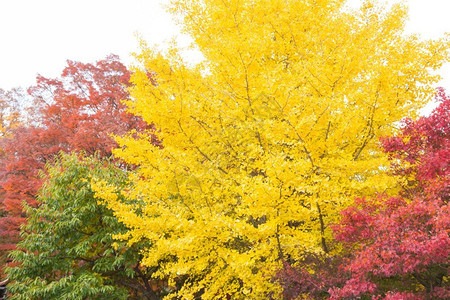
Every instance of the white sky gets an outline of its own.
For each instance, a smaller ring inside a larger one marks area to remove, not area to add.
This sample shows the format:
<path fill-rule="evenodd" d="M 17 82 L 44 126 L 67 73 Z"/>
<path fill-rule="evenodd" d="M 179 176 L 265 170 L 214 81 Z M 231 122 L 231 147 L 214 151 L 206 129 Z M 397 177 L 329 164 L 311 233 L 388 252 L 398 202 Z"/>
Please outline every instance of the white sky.
<path fill-rule="evenodd" d="M 67 59 L 93 63 L 111 53 L 118 54 L 128 66 L 132 61 L 129 53 L 137 50 L 137 41 L 135 35 L 136 31 L 150 44 L 163 44 L 179 33 L 179 29 L 160 5 L 168 0 L 4 0 L 0 0 L 0 88 L 7 89 L 19 86 L 26 87 L 33 84 L 38 73 L 48 77 L 57 77 L 64 67 Z M 442 36 L 446 32 L 450 32 L 450 0 L 409 0 L 410 18 L 407 27 L 408 32 L 420 33 L 424 38 L 434 38 Z M 450 65 L 446 65 L 441 71 L 444 79 L 439 85 L 450 89 Z M 349 0 L 355 6 L 363 0 Z M 189 38 L 183 37 L 182 44 L 187 45 Z M 386 3 L 396 2 L 392 0 Z"/>

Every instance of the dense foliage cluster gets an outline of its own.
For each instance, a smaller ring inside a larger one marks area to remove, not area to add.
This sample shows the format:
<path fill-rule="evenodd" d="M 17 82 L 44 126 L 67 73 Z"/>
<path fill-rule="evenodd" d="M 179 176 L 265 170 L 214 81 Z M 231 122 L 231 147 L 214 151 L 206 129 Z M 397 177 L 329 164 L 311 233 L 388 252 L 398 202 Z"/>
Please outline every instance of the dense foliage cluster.
<path fill-rule="evenodd" d="M 113 55 L 92 65 L 69 61 L 60 78 L 52 79 L 38 76 L 36 85 L 28 89 L 36 109 L 20 112 L 21 91 L 0 92 L 1 159 L 0 164 L 0 261 L 3 267 L 8 254 L 12 262 L 6 270 L 12 299 L 417 299 L 450 298 L 448 271 L 450 214 L 449 205 L 449 97 L 434 85 L 438 79 L 433 72 L 450 58 L 450 40 L 423 41 L 403 33 L 406 8 L 399 4 L 386 9 L 369 0 L 354 12 L 345 7 L 345 0 L 278 0 L 262 1 L 240 0 L 173 0 L 170 7 L 205 58 L 195 66 L 185 62 L 175 44 L 166 53 L 149 48 L 143 40 L 131 72 Z M 430 116 L 417 119 L 416 111 L 435 96 L 440 103 Z"/>
<path fill-rule="evenodd" d="M 394 197 L 381 196 L 370 199 L 358 199 L 353 206 L 342 211 L 343 218 L 340 224 L 335 228 L 337 240 L 343 242 L 354 255 L 345 267 L 351 273 L 351 277 L 341 289 L 337 289 L 332 292 L 335 298 L 344 297 L 355 297 L 365 293 L 388 295 L 390 299 L 403 299 L 402 297 L 420 298 L 420 296 L 446 299 L 450 298 L 450 289 L 448 279 L 448 262 L 450 251 L 450 208 L 448 204 L 450 193 L 450 99 L 441 89 L 438 95 L 440 106 L 428 117 L 415 121 L 407 120 L 400 135 L 383 140 L 383 146 L 393 160 L 395 174 L 400 174 L 405 179 L 400 196 Z"/>
<path fill-rule="evenodd" d="M 429 117 L 421 117 L 418 121 L 404 120 L 401 132 L 395 136 L 381 139 L 384 150 L 390 155 L 392 176 L 401 176 L 399 195 L 392 197 L 382 194 L 372 198 L 357 198 L 351 206 L 341 211 L 342 218 L 339 223 L 333 226 L 335 240 L 342 243 L 343 250 L 338 256 L 324 257 L 309 257 L 296 265 L 286 264 L 284 269 L 278 275 L 283 284 L 285 296 L 290 299 L 303 294 L 319 298 L 331 295 L 333 299 L 352 298 L 377 295 L 381 299 L 419 299 L 428 298 L 445 299 L 450 296 L 448 277 L 448 262 L 450 243 L 448 232 L 450 227 L 449 192 L 449 172 L 450 154 L 449 149 L 450 99 L 440 88 L 436 97 L 440 104 Z"/>
<path fill-rule="evenodd" d="M 28 120 L 13 126 L 10 121 L 8 133 L 1 141 L 0 188 L 2 195 L 0 202 L 1 217 L 0 222 L 0 256 L 4 262 L 5 250 L 11 250 L 19 239 L 20 225 L 24 223 L 26 217 L 22 210 L 24 202 L 36 207 L 36 195 L 42 183 L 39 174 L 59 151 L 76 151 L 83 150 L 88 156 L 96 153 L 105 157 L 110 156 L 112 148 L 116 145 L 109 133 L 122 134 L 133 129 L 150 128 L 133 115 L 126 113 L 125 107 L 120 101 L 129 97 L 126 87 L 129 80 L 130 73 L 116 56 L 110 56 L 94 64 L 86 64 L 69 61 L 60 78 L 50 79 L 39 76 L 36 85 L 28 89 L 34 100 L 33 109 L 28 112 Z M 21 98 L 9 93 L 14 102 L 9 101 L 9 110 L 5 110 L 5 123 L 15 115 L 10 112 L 14 105 Z"/>

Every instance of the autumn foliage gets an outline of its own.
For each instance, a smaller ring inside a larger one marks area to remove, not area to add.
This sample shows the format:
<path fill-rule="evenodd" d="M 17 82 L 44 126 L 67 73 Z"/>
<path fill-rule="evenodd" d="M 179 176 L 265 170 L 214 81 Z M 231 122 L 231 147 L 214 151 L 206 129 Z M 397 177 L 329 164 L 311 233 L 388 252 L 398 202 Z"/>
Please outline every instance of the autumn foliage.
<path fill-rule="evenodd" d="M 23 95 L 23 91 L 20 89 L 14 89 L 10 91 L 5 91 L 2 89 L 0 89 L 0 137 L 8 137 L 14 129 L 20 125 L 20 114 L 19 110 L 20 106 L 20 99 Z"/>
<path fill-rule="evenodd" d="M 88 156 L 97 153 L 102 156 L 111 156 L 111 150 L 116 144 L 110 134 L 123 134 L 133 129 L 150 128 L 137 118 L 127 112 L 121 101 L 129 98 L 126 88 L 129 84 L 130 73 L 115 55 L 93 64 L 69 61 L 60 78 L 52 79 L 38 76 L 36 85 L 28 89 L 34 100 L 34 106 L 29 121 L 16 128 L 7 136 L 1 140 L 2 153 L 0 171 L 0 184 L 2 195 L 0 206 L 2 214 L 0 221 L 0 250 L 4 259 L 6 250 L 12 249 L 18 240 L 20 225 L 24 223 L 26 216 L 22 210 L 24 202 L 34 207 L 37 203 L 35 197 L 42 183 L 39 174 L 60 150 L 65 152 L 83 150 Z"/>
<path fill-rule="evenodd" d="M 422 40 L 403 31 L 408 9 L 400 3 L 385 8 L 369 0 L 354 11 L 345 6 L 345 0 L 173 0 L 169 6 L 204 57 L 196 66 L 187 62 L 175 42 L 161 52 L 142 41 L 131 72 L 113 55 L 92 65 L 70 61 L 60 77 L 55 79 L 38 76 L 37 84 L 27 90 L 36 103 L 25 119 L 16 117 L 14 107 L 0 101 L 1 116 L 0 215 L 0 255 L 4 260 L 8 249 L 14 261 L 7 270 L 13 299 L 104 298 L 195 299 L 450 299 L 448 266 L 450 244 L 449 175 L 449 97 L 439 88 L 436 98 L 439 104 L 430 116 L 418 118 L 417 112 L 436 95 L 437 70 L 450 59 L 450 39 Z M 14 95 L 1 92 L 6 100 Z"/>
<path fill-rule="evenodd" d="M 382 140 L 383 147 L 392 159 L 394 173 L 403 177 L 402 190 L 399 197 L 387 197 L 382 195 L 378 197 L 357 199 L 355 205 L 341 212 L 343 219 L 335 229 L 337 240 L 342 242 L 356 253 L 344 268 L 351 273 L 351 277 L 342 288 L 333 289 L 331 294 L 333 298 L 356 297 L 364 294 L 379 295 L 386 299 L 425 298 L 437 298 L 448 299 L 450 295 L 448 284 L 448 262 L 450 251 L 449 229 L 450 225 L 450 211 L 448 202 L 450 193 L 450 125 L 450 99 L 441 88 L 437 97 L 440 104 L 429 117 L 423 117 L 416 121 L 406 120 L 400 134 Z"/>

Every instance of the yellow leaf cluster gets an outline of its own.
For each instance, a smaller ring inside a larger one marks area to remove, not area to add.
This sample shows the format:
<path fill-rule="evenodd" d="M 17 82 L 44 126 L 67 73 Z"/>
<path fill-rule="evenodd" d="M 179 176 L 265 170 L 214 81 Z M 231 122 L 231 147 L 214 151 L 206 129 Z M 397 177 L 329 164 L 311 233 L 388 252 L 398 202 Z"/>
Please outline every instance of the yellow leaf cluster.
<path fill-rule="evenodd" d="M 20 126 L 20 113 L 14 105 L 13 101 L 0 89 L 0 137 L 8 137 L 11 135 L 11 131 Z"/>
<path fill-rule="evenodd" d="M 172 2 L 171 11 L 182 18 L 185 31 L 191 35 L 206 60 L 193 67 L 185 63 L 175 47 L 164 55 L 142 44 L 130 91 L 133 99 L 127 103 L 131 111 L 156 127 L 164 148 L 153 146 L 149 137 L 131 135 L 117 139 L 120 145 L 114 154 L 139 167 L 131 178 L 132 188 L 122 193 L 129 202 L 118 201 L 114 187 L 99 183 L 95 186 L 99 196 L 114 209 L 120 221 L 128 226 L 129 232 L 121 237 L 131 242 L 148 239 L 152 245 L 143 253 L 145 266 L 159 266 L 158 275 L 174 282 L 185 281 L 178 293 L 167 296 L 189 299 L 201 294 L 203 299 L 220 299 L 228 295 L 235 299 L 254 299 L 279 298 L 280 288 L 272 278 L 284 260 L 296 261 L 306 252 L 333 253 L 330 225 L 338 220 L 339 212 L 356 197 L 367 196 L 380 192 L 391 193 L 396 183 L 385 174 L 387 162 L 377 145 L 378 138 L 394 133 L 396 122 L 406 116 L 412 116 L 433 94 L 432 84 L 439 78 L 430 73 L 448 59 L 448 41 L 422 41 L 413 36 L 404 37 L 405 8 L 399 4 L 387 11 L 369 1 L 358 11 L 345 11 L 343 0 L 182 0 Z"/>

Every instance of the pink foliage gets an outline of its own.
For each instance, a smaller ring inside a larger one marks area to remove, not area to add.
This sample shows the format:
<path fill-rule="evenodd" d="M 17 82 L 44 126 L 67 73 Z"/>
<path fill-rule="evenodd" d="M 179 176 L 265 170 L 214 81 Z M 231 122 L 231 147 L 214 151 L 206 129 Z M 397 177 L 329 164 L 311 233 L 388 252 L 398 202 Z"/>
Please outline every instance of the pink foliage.
<path fill-rule="evenodd" d="M 437 94 L 440 104 L 429 117 L 423 117 L 416 121 L 407 120 L 400 135 L 381 140 L 386 152 L 394 159 L 393 166 L 395 174 L 414 178 L 404 189 L 401 197 L 386 198 L 382 196 L 372 199 L 356 199 L 355 204 L 342 212 L 342 221 L 334 229 L 336 239 L 344 244 L 349 251 L 354 251 L 353 258 L 343 267 L 352 275 L 343 286 L 331 288 L 330 293 L 333 299 L 351 298 L 370 294 L 376 299 L 405 299 L 448 298 L 450 290 L 445 286 L 444 277 L 448 275 L 448 262 L 450 251 L 450 209 L 448 203 L 450 187 L 449 167 L 450 157 L 449 137 L 450 129 L 450 99 L 441 88 Z"/>

